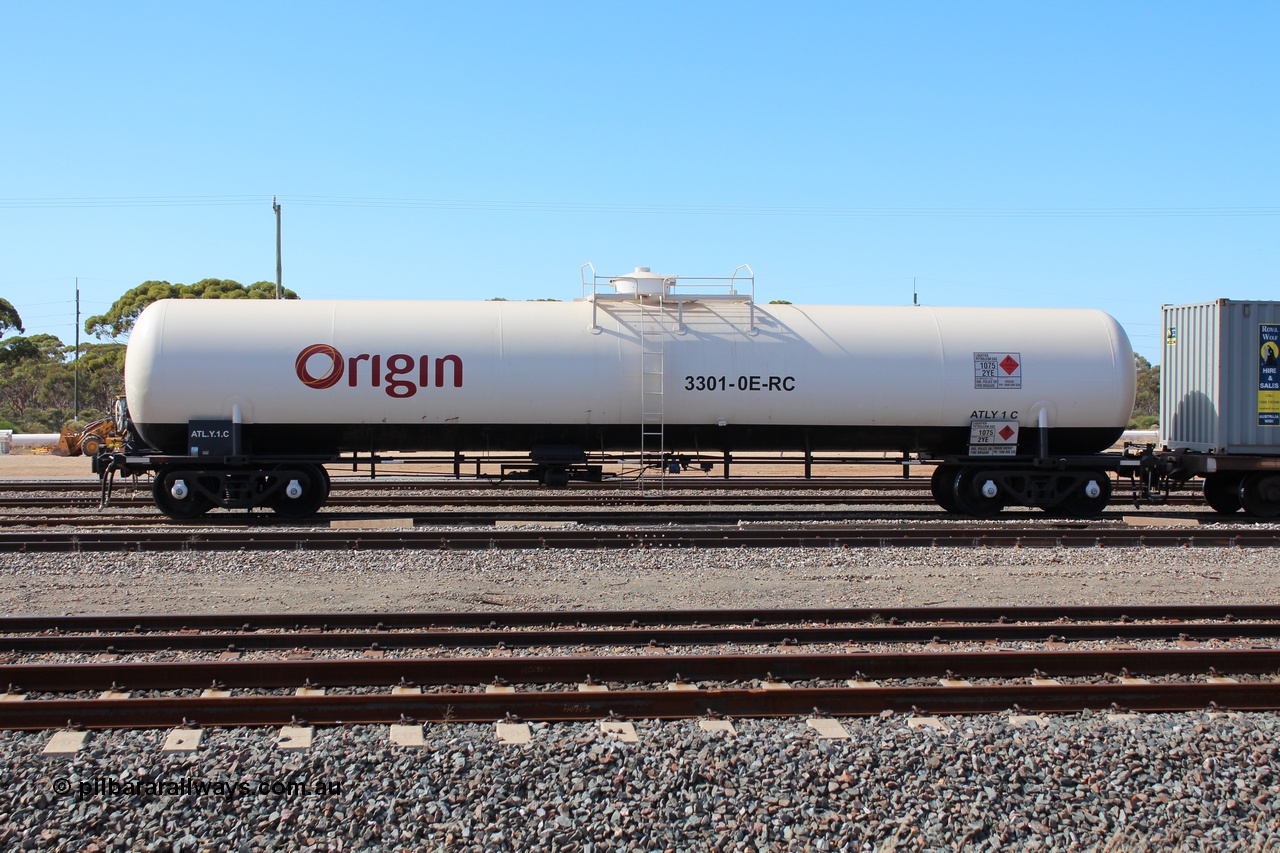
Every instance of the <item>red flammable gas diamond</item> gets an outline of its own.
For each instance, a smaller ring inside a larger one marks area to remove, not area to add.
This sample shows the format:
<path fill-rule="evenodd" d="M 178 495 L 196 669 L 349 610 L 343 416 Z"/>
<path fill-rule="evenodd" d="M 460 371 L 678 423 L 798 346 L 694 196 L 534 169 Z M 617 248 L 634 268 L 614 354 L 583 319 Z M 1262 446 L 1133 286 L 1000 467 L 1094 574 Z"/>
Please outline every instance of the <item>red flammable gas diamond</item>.
<path fill-rule="evenodd" d="M 1006 424 L 998 433 L 1006 442 L 1014 435 L 1014 430 Z"/>
<path fill-rule="evenodd" d="M 1008 375 L 1012 375 L 1013 372 L 1017 370 L 1019 366 L 1019 362 L 1012 357 L 1012 355 L 1008 355 L 1000 362 L 1000 366 Z"/>

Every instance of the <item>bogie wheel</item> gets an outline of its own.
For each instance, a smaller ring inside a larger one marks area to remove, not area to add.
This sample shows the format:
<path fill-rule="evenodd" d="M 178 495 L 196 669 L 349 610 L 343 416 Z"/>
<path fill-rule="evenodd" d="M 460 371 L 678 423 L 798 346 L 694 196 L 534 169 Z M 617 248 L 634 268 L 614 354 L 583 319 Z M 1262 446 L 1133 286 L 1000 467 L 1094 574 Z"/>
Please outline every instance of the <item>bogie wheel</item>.
<path fill-rule="evenodd" d="M 542 485 L 548 488 L 564 488 L 568 486 L 569 480 L 569 473 L 567 469 L 557 468 L 547 469 L 542 472 Z"/>
<path fill-rule="evenodd" d="M 990 498 L 982 493 L 987 481 L 986 478 L 976 476 L 978 472 L 975 468 L 959 467 L 953 481 L 953 498 L 959 511 L 965 514 L 980 517 L 987 517 L 999 514 L 1005 507 L 1004 499 L 998 494 Z"/>
<path fill-rule="evenodd" d="M 949 513 L 959 513 L 960 509 L 954 498 L 954 488 L 955 478 L 959 470 L 959 466 L 952 464 L 941 464 L 936 467 L 931 478 L 930 486 L 934 499 L 942 509 Z"/>
<path fill-rule="evenodd" d="M 1206 503 L 1217 512 L 1223 514 L 1232 514 L 1238 512 L 1241 507 L 1240 487 L 1242 475 L 1238 473 L 1225 473 L 1210 473 L 1204 479 L 1203 493 Z"/>
<path fill-rule="evenodd" d="M 193 472 L 181 473 L 172 468 L 163 468 L 156 473 L 153 482 L 153 498 L 158 509 L 165 515 L 176 520 L 188 520 L 202 516 L 212 508 L 213 503 L 207 496 L 195 489 Z M 181 497 L 175 496 L 174 491 L 181 493 Z"/>
<path fill-rule="evenodd" d="M 1084 518 L 1095 517 L 1103 512 L 1108 504 L 1112 491 L 1111 477 L 1104 470 L 1087 472 L 1086 480 L 1057 505 L 1065 515 L 1076 518 Z"/>
<path fill-rule="evenodd" d="M 302 488 L 302 495 L 297 498 L 290 498 L 281 493 L 272 501 L 271 508 L 280 518 L 299 519 L 313 516 L 326 502 L 330 491 L 330 482 L 327 472 L 322 465 L 303 464 L 296 466 L 290 466 L 290 470 L 298 471 L 304 475 L 305 482 L 299 479 L 299 484 Z"/>
<path fill-rule="evenodd" d="M 1254 517 L 1271 518 L 1280 515 L 1280 474 L 1259 472 L 1248 474 L 1242 479 L 1238 491 L 1240 502 L 1246 512 Z"/>

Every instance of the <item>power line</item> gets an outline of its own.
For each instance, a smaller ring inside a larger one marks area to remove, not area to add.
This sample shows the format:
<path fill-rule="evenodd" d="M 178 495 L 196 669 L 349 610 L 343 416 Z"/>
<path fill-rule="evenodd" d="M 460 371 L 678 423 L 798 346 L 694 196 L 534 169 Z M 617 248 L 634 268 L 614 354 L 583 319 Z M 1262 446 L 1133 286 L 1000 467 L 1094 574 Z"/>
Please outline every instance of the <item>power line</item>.
<path fill-rule="evenodd" d="M 694 205 L 655 203 L 556 202 L 542 201 L 316 196 L 279 196 L 279 201 L 306 207 L 353 207 L 387 209 L 454 210 L 478 212 L 553 213 L 714 216 L 986 218 L 1180 218 L 1269 217 L 1280 216 L 1280 206 L 1154 207 L 1035 207 L 1013 208 L 987 207 L 834 207 L 755 205 Z M 0 209 L 84 209 L 144 207 L 206 207 L 261 205 L 265 195 L 233 195 L 229 196 L 152 196 L 41 198 L 0 198 Z"/>
<path fill-rule="evenodd" d="M 160 207 L 183 206 L 227 206 L 259 204 L 262 196 L 160 196 L 144 197 L 79 197 L 57 198 L 0 198 L 0 209 L 82 208 Z"/>
<path fill-rule="evenodd" d="M 853 217 L 1170 217 L 1193 216 L 1205 217 L 1280 216 L 1280 207 L 1191 207 L 1169 208 L 1138 207 L 1124 208 L 916 208 L 870 207 L 862 208 L 822 207 L 634 204 L 524 201 L 490 201 L 455 199 L 401 199 L 315 196 L 289 196 L 290 203 L 302 206 L 334 206 L 482 211 L 706 215 Z"/>

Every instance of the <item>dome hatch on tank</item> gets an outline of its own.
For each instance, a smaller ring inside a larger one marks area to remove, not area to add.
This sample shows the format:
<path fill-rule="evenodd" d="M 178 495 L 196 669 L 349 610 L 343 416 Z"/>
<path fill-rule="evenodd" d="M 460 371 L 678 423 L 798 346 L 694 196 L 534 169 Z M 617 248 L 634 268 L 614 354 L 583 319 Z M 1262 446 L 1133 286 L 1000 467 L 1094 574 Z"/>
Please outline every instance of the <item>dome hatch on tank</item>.
<path fill-rule="evenodd" d="M 614 285 L 618 293 L 647 296 L 664 295 L 675 281 L 675 277 L 653 273 L 649 267 L 642 267 L 638 266 L 633 273 L 611 279 L 609 283 Z"/>

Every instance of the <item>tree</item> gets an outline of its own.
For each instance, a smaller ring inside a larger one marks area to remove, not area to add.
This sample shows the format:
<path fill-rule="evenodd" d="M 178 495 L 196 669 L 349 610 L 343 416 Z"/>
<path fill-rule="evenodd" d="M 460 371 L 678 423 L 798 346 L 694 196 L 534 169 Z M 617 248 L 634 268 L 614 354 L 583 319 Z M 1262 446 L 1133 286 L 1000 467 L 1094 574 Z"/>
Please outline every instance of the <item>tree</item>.
<path fill-rule="evenodd" d="M 91 317 L 85 321 L 85 332 L 100 338 L 115 339 L 128 334 L 142 311 L 153 302 L 166 298 L 185 299 L 203 298 L 240 299 L 275 299 L 276 287 L 272 282 L 260 281 L 246 287 L 236 281 L 209 278 L 190 285 L 170 283 L 166 281 L 147 281 L 127 292 L 114 303 L 105 314 Z M 298 299 L 294 291 L 285 289 L 285 299 Z"/>
<path fill-rule="evenodd" d="M 80 356 L 81 392 L 83 403 L 92 408 L 108 414 L 113 410 L 115 398 L 123 393 L 123 378 L 126 350 L 124 344 L 98 344 L 82 343 Z"/>
<path fill-rule="evenodd" d="M 29 337 L 16 337 L 0 342 L 0 417 L 14 422 L 24 431 L 56 431 L 60 426 L 59 415 L 47 411 L 49 398 L 55 394 L 59 374 L 68 368 L 64 360 L 64 348 L 57 336 L 42 334 Z"/>
<path fill-rule="evenodd" d="M 92 420 L 112 412 L 115 398 L 123 393 L 123 374 L 126 346 L 120 343 L 93 344 L 95 343 L 81 343 L 79 361 L 79 390 L 82 420 Z M 73 354 L 74 346 L 66 351 Z M 92 417 L 85 415 L 86 410 Z"/>
<path fill-rule="evenodd" d="M 0 366 L 10 366 L 27 361 L 51 363 L 61 360 L 60 355 L 64 345 L 55 335 L 39 334 L 28 337 L 16 337 L 0 342 Z"/>
<path fill-rule="evenodd" d="M 1160 367 L 1151 365 L 1147 359 L 1135 353 L 1136 385 L 1137 389 L 1131 423 L 1140 428 L 1147 428 L 1158 422 L 1159 410 Z"/>
<path fill-rule="evenodd" d="M 23 334 L 25 331 L 18 313 L 11 303 L 7 299 L 0 298 L 0 335 L 5 334 L 10 328 L 15 329 L 19 334 Z"/>
<path fill-rule="evenodd" d="M 79 414 L 82 423 L 110 415 L 115 397 L 123 393 L 124 343 L 80 343 L 78 368 L 74 361 L 75 347 L 65 346 L 57 336 L 46 335 L 16 336 L 0 340 L 0 428 L 15 428 L 24 432 L 56 432 L 72 418 L 76 409 L 76 369 L 79 373 Z M 206 298 L 263 299 L 275 297 L 275 284 L 263 281 L 246 287 L 231 280 L 205 279 L 189 286 L 151 280 L 125 293 L 104 315 L 88 319 L 85 330 L 100 337 L 114 337 L 127 334 L 144 308 L 156 300 L 167 298 Z M 0 299 L 0 335 L 7 327 L 23 331 L 10 304 Z M 286 298 L 297 299 L 297 294 L 286 290 Z"/>

